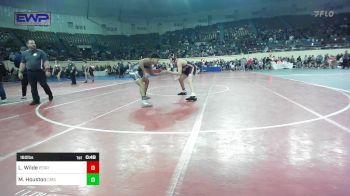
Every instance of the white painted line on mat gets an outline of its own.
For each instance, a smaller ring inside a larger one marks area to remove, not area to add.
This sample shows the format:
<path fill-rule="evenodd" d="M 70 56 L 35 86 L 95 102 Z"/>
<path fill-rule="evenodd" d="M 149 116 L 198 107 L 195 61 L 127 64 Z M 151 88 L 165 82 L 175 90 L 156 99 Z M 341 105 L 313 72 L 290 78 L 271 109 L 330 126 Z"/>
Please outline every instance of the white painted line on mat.
<path fill-rule="evenodd" d="M 27 192 L 21 194 L 21 196 L 27 196 L 27 194 L 31 192 L 31 190 L 27 190 Z"/>
<path fill-rule="evenodd" d="M 0 121 L 8 120 L 11 119 L 19 117 L 21 115 L 16 115 L 12 116 L 0 119 Z"/>
<path fill-rule="evenodd" d="M 74 100 L 69 102 L 67 102 L 60 104 L 55 105 L 43 108 L 43 110 L 45 110 L 58 107 L 69 104 L 83 100 L 88 99 L 89 99 L 101 96 L 110 94 L 120 91 L 125 90 L 125 88 L 121 89 L 118 89 L 113 91 L 105 92 L 107 93 L 98 94 L 93 96 L 85 97 L 81 99 Z"/>
<path fill-rule="evenodd" d="M 350 93 L 350 90 L 342 89 L 328 86 L 316 84 L 314 83 L 306 82 L 293 79 L 282 77 L 278 77 L 280 78 L 293 81 L 306 84 L 309 85 L 311 85 L 325 88 L 334 90 L 339 91 L 343 91 L 349 93 Z"/>
<path fill-rule="evenodd" d="M 170 185 L 168 188 L 167 195 L 169 196 L 173 196 L 179 183 L 182 183 L 184 178 L 193 152 L 200 130 L 204 114 L 208 101 L 209 94 L 213 87 L 213 83 L 208 90 L 208 91 L 201 110 L 199 115 L 196 117 L 195 122 L 190 135 L 182 152 L 174 172 L 171 179 Z"/>
<path fill-rule="evenodd" d="M 136 102 L 140 100 L 138 99 L 133 101 L 118 107 L 114 109 L 95 117 L 89 120 L 79 124 L 75 126 L 71 126 L 71 127 L 57 134 L 51 136 L 43 140 L 27 146 L 16 150 L 7 154 L 0 158 L 0 161 L 2 161 L 14 155 L 18 152 L 23 152 L 29 149 L 34 147 L 51 140 L 59 136 L 67 133 L 70 132 L 78 127 L 86 124 L 93 121 L 98 119 L 104 116 L 114 112 L 130 105 L 135 103 Z M 46 102 L 44 102 L 39 105 L 38 105 L 36 109 L 36 113 L 38 113 L 38 107 L 39 109 L 41 105 L 45 103 Z"/>
<path fill-rule="evenodd" d="M 321 118 L 324 116 L 307 107 L 288 98 L 268 88 L 264 86 L 260 85 L 258 86 L 261 86 L 268 91 L 269 91 L 274 94 L 290 102 L 311 113 L 315 115 L 320 118 Z M 328 118 L 325 118 L 323 119 L 330 123 L 350 133 L 350 129 Z"/>
<path fill-rule="evenodd" d="M 309 119 L 307 120 L 299 121 L 288 123 L 274 125 L 255 127 L 239 128 L 228 130 L 206 130 L 199 132 L 202 133 L 220 133 L 225 132 L 246 131 L 257 130 L 268 129 L 277 128 L 291 126 L 299 125 L 321 120 L 326 120 L 333 116 L 335 116 L 344 112 L 350 109 L 350 97 L 349 95 L 345 93 L 343 89 L 337 89 L 330 87 L 308 83 L 296 80 L 284 78 L 282 77 L 278 77 L 278 78 L 295 81 L 301 83 L 303 83 L 307 85 L 321 87 L 329 89 L 337 92 L 341 94 L 346 97 L 347 97 L 348 101 L 348 105 L 343 108 L 339 109 L 339 110 L 329 114 L 319 116 L 316 118 Z M 258 73 L 256 73 L 265 76 L 269 76 L 267 75 L 259 73 Z M 343 126 L 339 124 L 338 126 Z"/>
<path fill-rule="evenodd" d="M 226 132 L 245 131 L 259 130 L 277 128 L 291 126 L 299 125 L 313 122 L 315 121 L 324 120 L 330 117 L 335 116 L 344 112 L 350 109 L 350 96 L 342 92 L 338 92 L 341 93 L 348 98 L 348 105 L 343 108 L 342 108 L 339 110 L 329 114 L 320 116 L 319 117 L 301 121 L 299 121 L 288 123 L 273 125 L 264 126 L 256 127 L 239 128 L 230 130 L 208 130 L 202 131 L 199 133 L 219 133 Z"/>
<path fill-rule="evenodd" d="M 106 88 L 107 87 L 120 85 L 130 83 L 132 83 L 132 81 L 127 81 L 129 82 L 119 83 L 115 83 L 115 82 L 112 84 L 105 85 L 96 87 L 85 89 L 80 90 L 72 92 L 59 94 L 57 95 L 54 94 L 54 97 L 68 95 L 77 93 L 82 92 L 94 90 L 102 88 Z M 11 105 L 19 103 L 28 102 L 33 100 L 29 99 L 27 100 L 14 102 L 3 104 L 0 105 L 1 106 Z"/>
<path fill-rule="evenodd" d="M 43 194 L 40 192 L 36 192 L 38 191 L 34 192 L 31 194 L 27 196 L 39 196 Z"/>
<path fill-rule="evenodd" d="M 215 86 L 221 86 L 225 88 L 226 89 L 210 93 L 209 95 L 213 95 L 222 93 L 226 92 L 230 90 L 228 86 L 224 85 L 212 85 Z M 162 96 L 169 97 L 179 97 L 179 95 L 173 94 L 172 95 L 168 94 L 164 94 L 152 93 L 153 92 L 149 90 L 148 93 L 150 95 Z M 151 90 L 162 88 L 169 88 L 169 86 L 159 86 L 161 87 L 156 87 Z M 196 97 L 205 95 L 208 93 L 198 93 L 197 91 L 196 96 L 198 96 Z M 196 89 L 198 90 L 198 85 L 196 85 Z"/>
<path fill-rule="evenodd" d="M 278 74 L 273 76 L 322 76 L 322 77 L 326 76 L 330 76 L 345 75 L 350 75 L 350 73 L 327 73 L 323 74 Z"/>
<path fill-rule="evenodd" d="M 287 123 L 272 125 L 263 126 L 257 127 L 253 127 L 241 128 L 229 130 L 211 130 L 201 131 L 201 133 L 205 133 L 226 132 L 230 132 L 246 130 L 256 130 L 267 129 L 283 127 L 304 124 L 320 120 L 334 116 L 346 111 L 346 110 L 350 109 L 350 96 L 347 94 L 341 91 L 333 90 L 335 89 L 329 89 L 336 91 L 336 92 L 341 94 L 346 97 L 347 97 L 348 101 L 348 103 L 344 108 L 338 109 L 340 110 L 321 116 L 323 117 L 318 117 L 306 120 L 299 121 Z M 159 132 L 153 131 L 149 132 L 143 131 L 135 131 L 117 130 L 113 130 L 97 128 L 91 128 L 79 126 L 79 127 L 76 126 L 77 129 L 99 132 L 115 133 L 120 134 L 139 134 L 160 135 L 168 135 L 185 134 L 189 134 L 192 132 L 172 132 L 166 131 L 168 132 L 157 131 Z M 73 126 L 75 125 L 73 125 L 65 124 L 45 117 L 39 113 L 39 118 L 50 123 L 69 128 Z M 154 87 L 157 88 L 159 87 Z M 150 88 L 153 89 L 155 88 Z"/>
<path fill-rule="evenodd" d="M 279 78 L 293 81 L 305 84 L 307 85 L 320 87 L 329 89 L 334 90 L 339 92 L 343 91 L 344 92 L 350 93 L 350 91 L 343 89 L 336 88 L 322 85 L 306 82 L 293 79 L 283 77 L 279 77 Z M 350 133 L 350 129 L 340 124 L 335 121 L 328 118 L 325 118 L 323 119 L 330 123 Z M 315 115 L 321 115 L 316 112 L 315 111 Z M 344 94 L 349 97 L 350 96 L 344 93 L 342 94 Z M 260 74 L 263 75 L 265 74 Z M 257 74 L 259 74 L 258 72 Z"/>
<path fill-rule="evenodd" d="M 268 76 L 275 77 L 287 80 L 289 80 L 305 84 L 315 86 L 321 87 L 334 90 L 337 91 L 341 91 L 345 92 L 350 93 L 350 90 L 343 89 L 339 88 L 333 87 L 317 84 L 311 82 L 307 82 L 299 80 L 293 79 L 286 77 L 281 76 L 283 75 L 271 75 L 263 73 L 253 72 L 256 74 L 258 74 L 264 76 Z M 286 76 L 288 76 L 287 74 Z"/>
<path fill-rule="evenodd" d="M 24 189 L 16 193 L 14 194 L 17 195 L 27 190 L 25 189 Z"/>
<path fill-rule="evenodd" d="M 268 88 L 264 86 L 259 84 L 254 84 L 260 86 L 274 94 L 290 102 L 311 113 L 315 115 L 320 118 L 322 118 L 326 121 L 343 130 L 350 133 L 350 129 L 328 118 L 324 118 L 324 115 L 322 115 L 307 107 L 288 98 Z M 309 83 L 304 82 L 296 80 L 280 77 L 280 78 L 294 81 L 306 84 L 330 89 L 338 91 L 345 91 L 342 89 L 340 90 L 332 87 L 328 87 L 320 85 Z"/>
<path fill-rule="evenodd" d="M 96 97 L 105 95 L 114 93 L 115 92 L 121 91 L 122 90 L 126 90 L 124 89 L 118 89 L 116 90 L 107 92 L 102 94 L 98 94 L 93 96 L 87 97 L 80 99 L 75 100 L 73 101 L 67 102 L 60 104 L 55 105 L 44 108 L 43 109 L 45 110 L 58 107 L 65 105 L 66 105 L 80 101 L 86 99 L 90 99 Z M 7 120 L 20 117 L 21 116 L 23 116 L 32 112 L 27 112 L 25 113 L 20 114 L 22 115 L 17 115 L 8 117 L 1 119 L 0 120 L 0 121 L 5 120 Z"/>
<path fill-rule="evenodd" d="M 71 125 L 56 121 L 48 118 L 44 116 L 40 113 L 40 107 L 37 107 L 36 110 L 36 115 L 41 119 L 49 123 L 64 127 L 71 128 L 73 127 L 77 129 L 92 131 L 99 132 L 115 133 L 128 134 L 142 134 L 161 135 L 188 134 L 192 133 L 188 131 L 189 132 L 180 131 L 182 132 L 168 132 L 158 131 L 160 132 L 154 131 L 150 132 L 144 131 L 129 131 L 117 130 L 113 130 L 94 128 L 90 128 L 77 125 Z"/>

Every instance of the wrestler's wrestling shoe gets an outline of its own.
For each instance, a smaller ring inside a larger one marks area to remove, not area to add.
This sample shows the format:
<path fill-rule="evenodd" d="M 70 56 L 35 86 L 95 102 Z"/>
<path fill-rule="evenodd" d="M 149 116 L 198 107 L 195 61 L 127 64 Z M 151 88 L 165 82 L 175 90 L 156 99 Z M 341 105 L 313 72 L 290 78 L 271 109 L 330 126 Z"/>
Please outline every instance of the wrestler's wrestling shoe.
<path fill-rule="evenodd" d="M 197 101 L 197 100 L 196 96 L 191 96 L 185 99 L 188 101 Z"/>
<path fill-rule="evenodd" d="M 142 100 L 141 105 L 143 107 L 152 107 L 152 104 L 145 100 Z"/>
<path fill-rule="evenodd" d="M 147 100 L 152 98 L 148 96 L 144 96 L 143 95 L 142 100 Z"/>
<path fill-rule="evenodd" d="M 183 91 L 177 94 L 178 95 L 187 95 L 187 92 L 185 91 Z"/>

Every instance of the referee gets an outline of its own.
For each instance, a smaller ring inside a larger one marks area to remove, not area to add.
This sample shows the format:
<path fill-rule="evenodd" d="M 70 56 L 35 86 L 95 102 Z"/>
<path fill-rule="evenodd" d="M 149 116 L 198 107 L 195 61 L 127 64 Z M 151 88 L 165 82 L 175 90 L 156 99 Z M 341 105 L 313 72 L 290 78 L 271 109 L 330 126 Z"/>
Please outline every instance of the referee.
<path fill-rule="evenodd" d="M 36 45 L 34 40 L 28 40 L 26 44 L 27 44 L 28 49 L 22 53 L 22 58 L 19 70 L 19 74 L 18 76 L 22 81 L 23 77 L 23 73 L 26 68 L 27 70 L 28 80 L 31 87 L 31 91 L 33 100 L 29 105 L 36 105 L 40 104 L 40 99 L 37 88 L 37 82 L 41 85 L 45 92 L 49 97 L 49 101 L 53 101 L 53 96 L 49 86 L 47 85 L 46 77 L 47 76 L 50 77 L 49 64 L 46 53 L 39 49 L 36 49 Z"/>

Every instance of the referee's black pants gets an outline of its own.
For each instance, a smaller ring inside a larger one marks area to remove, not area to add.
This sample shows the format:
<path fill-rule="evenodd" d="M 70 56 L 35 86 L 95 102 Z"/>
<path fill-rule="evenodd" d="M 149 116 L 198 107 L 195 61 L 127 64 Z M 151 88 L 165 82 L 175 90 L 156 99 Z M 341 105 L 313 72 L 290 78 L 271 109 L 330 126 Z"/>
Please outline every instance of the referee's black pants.
<path fill-rule="evenodd" d="M 28 77 L 29 83 L 31 87 L 31 91 L 34 103 L 40 103 L 40 98 L 38 93 L 37 84 L 39 81 L 40 86 L 44 89 L 45 93 L 50 97 L 52 97 L 52 93 L 50 88 L 47 83 L 45 72 L 42 70 L 32 71 L 28 70 Z"/>
<path fill-rule="evenodd" d="M 23 73 L 23 79 L 21 81 L 22 91 L 22 95 L 23 97 L 26 96 L 27 93 L 28 79 L 27 73 Z"/>

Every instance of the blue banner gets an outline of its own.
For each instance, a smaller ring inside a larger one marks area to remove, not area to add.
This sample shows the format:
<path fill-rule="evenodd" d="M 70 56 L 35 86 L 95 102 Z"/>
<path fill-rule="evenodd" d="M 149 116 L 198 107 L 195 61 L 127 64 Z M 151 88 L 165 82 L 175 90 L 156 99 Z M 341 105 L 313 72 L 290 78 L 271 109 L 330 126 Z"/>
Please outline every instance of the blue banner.
<path fill-rule="evenodd" d="M 15 12 L 14 17 L 16 26 L 17 25 L 25 25 L 42 26 L 49 26 L 51 23 L 51 13 L 49 12 Z"/>

